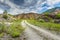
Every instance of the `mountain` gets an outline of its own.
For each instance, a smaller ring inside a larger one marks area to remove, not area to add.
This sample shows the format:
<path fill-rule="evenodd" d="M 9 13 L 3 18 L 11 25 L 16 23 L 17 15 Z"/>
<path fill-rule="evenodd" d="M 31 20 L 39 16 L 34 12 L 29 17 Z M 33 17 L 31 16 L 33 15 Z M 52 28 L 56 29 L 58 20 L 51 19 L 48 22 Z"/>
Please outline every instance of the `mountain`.
<path fill-rule="evenodd" d="M 51 9 L 50 9 L 42 13 L 56 13 L 60 12 L 60 7 L 56 7 Z"/>
<path fill-rule="evenodd" d="M 21 14 L 15 15 L 16 18 L 21 19 L 35 19 L 39 17 L 40 15 L 41 14 L 33 13 L 23 13 Z"/>
<path fill-rule="evenodd" d="M 57 8 L 53 8 L 48 10 L 41 14 L 35 13 L 23 13 L 13 16 L 19 19 L 36 19 L 40 17 L 43 18 L 46 16 L 45 13 L 51 14 L 48 16 L 53 18 L 57 15 L 56 14 L 60 13 L 60 7 L 55 7 Z"/>
<path fill-rule="evenodd" d="M 59 16 L 60 12 L 60 7 L 56 7 L 51 9 L 50 9 L 44 12 L 43 14 L 48 16 L 49 17 L 53 18 L 54 19 L 58 18 L 56 17 L 57 13 Z"/>

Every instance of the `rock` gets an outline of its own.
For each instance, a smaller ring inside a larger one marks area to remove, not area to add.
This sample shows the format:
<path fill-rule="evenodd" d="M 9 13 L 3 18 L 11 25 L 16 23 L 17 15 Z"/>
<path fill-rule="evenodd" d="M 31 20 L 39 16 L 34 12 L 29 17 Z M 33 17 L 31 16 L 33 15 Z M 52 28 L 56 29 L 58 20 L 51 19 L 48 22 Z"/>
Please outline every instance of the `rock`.
<path fill-rule="evenodd" d="M 55 18 L 54 23 L 60 23 L 60 19 L 56 19 Z"/>

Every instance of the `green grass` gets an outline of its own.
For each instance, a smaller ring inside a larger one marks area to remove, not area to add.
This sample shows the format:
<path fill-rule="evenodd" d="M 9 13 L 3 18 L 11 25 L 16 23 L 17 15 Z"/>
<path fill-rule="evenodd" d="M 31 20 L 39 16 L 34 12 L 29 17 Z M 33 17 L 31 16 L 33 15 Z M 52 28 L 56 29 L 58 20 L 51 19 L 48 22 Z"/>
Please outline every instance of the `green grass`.
<path fill-rule="evenodd" d="M 5 25 L 2 21 L 3 24 L 0 24 L 0 33 L 5 33 L 11 35 L 13 37 L 19 37 L 21 35 L 25 28 L 24 28 L 19 24 L 21 24 L 21 20 L 16 20 L 12 22 L 14 23 L 9 26 Z M 0 34 L 1 37 L 2 35 L 3 34 Z M 4 36 L 5 35 L 3 35 L 3 36 Z"/>
<path fill-rule="evenodd" d="M 4 33 L 0 33 L 0 38 L 4 36 Z"/>
<path fill-rule="evenodd" d="M 18 24 L 16 23 L 12 24 L 8 29 L 7 33 L 9 33 L 12 37 L 16 37 L 21 35 L 20 34 L 23 32 L 24 28 L 21 26 L 20 26 L 19 22 Z"/>
<path fill-rule="evenodd" d="M 28 22 L 32 24 L 40 27 L 51 31 L 60 32 L 60 24 L 53 23 L 49 22 L 40 22 L 36 20 L 28 20 Z"/>
<path fill-rule="evenodd" d="M 0 23 L 0 38 L 4 36 L 5 29 L 5 25 Z"/>

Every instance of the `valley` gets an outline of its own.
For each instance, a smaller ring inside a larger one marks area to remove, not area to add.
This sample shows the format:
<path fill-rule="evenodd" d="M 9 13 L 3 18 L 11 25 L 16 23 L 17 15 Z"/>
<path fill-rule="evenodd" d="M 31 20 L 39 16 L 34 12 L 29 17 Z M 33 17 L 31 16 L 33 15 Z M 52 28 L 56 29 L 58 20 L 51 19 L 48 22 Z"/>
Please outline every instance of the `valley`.
<path fill-rule="evenodd" d="M 9 13 L 5 10 L 2 15 L 1 13 L 0 15 L 0 39 L 2 40 L 6 39 L 4 40 L 60 40 L 59 36 L 60 38 L 60 13 L 59 9 L 55 9 L 57 10 L 53 9 L 55 10 L 48 12 L 50 11 L 45 12 L 41 14 L 30 12 L 32 13 L 23 13 L 15 15 L 7 14 Z M 52 10 L 52 9 L 51 8 L 51 10 Z"/>

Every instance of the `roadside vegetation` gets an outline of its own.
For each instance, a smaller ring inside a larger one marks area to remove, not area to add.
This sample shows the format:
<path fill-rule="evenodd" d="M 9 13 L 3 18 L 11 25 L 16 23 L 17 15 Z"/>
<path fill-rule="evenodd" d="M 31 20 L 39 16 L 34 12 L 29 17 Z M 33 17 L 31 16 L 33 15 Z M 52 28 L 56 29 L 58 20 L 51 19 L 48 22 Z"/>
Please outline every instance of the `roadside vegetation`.
<path fill-rule="evenodd" d="M 0 26 L 0 37 L 4 36 L 5 33 L 10 35 L 12 37 L 19 37 L 23 32 L 25 28 L 23 28 L 20 24 L 20 22 L 14 22 L 11 24 L 7 24 L 3 23 L 5 24 L 1 23 Z"/>
<path fill-rule="evenodd" d="M 48 30 L 52 32 L 60 33 L 60 24 L 53 23 L 49 22 L 40 21 L 34 20 L 28 20 L 28 22 L 32 24 L 42 28 Z"/>
<path fill-rule="evenodd" d="M 24 28 L 19 24 L 21 23 L 13 23 L 15 24 L 11 24 L 11 25 L 8 29 L 7 33 L 11 35 L 13 37 L 17 37 L 21 35 L 24 30 Z"/>
<path fill-rule="evenodd" d="M 57 14 L 53 14 L 55 15 L 47 14 L 48 13 L 44 14 L 44 18 L 43 16 L 38 18 L 38 19 L 35 20 L 35 19 L 28 20 L 28 22 L 39 27 L 50 31 L 54 33 L 56 33 L 60 35 L 60 14 L 59 13 Z"/>
<path fill-rule="evenodd" d="M 0 38 L 4 36 L 5 34 L 9 35 L 14 38 L 16 37 L 20 37 L 20 36 L 23 32 L 25 28 L 24 29 L 21 25 L 21 21 L 23 20 L 15 18 L 11 15 L 7 14 L 7 13 L 6 9 L 3 13 L 3 14 L 0 18 L 1 19 L 0 22 Z"/>

